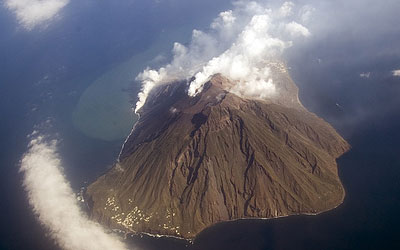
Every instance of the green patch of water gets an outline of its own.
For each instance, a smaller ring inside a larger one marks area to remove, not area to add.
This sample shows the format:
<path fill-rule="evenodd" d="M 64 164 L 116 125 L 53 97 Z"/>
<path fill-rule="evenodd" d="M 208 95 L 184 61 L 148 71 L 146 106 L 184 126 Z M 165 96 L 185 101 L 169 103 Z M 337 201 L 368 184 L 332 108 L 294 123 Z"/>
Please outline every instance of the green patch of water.
<path fill-rule="evenodd" d="M 136 115 L 133 111 L 134 106 L 131 102 L 130 97 L 133 93 L 129 93 L 128 90 L 137 92 L 140 88 L 139 86 L 134 86 L 135 82 L 134 80 L 138 73 L 144 69 L 149 63 L 153 59 L 161 53 L 171 49 L 174 41 L 184 41 L 183 37 L 189 38 L 185 31 L 179 30 L 172 32 L 163 32 L 158 39 L 149 49 L 135 55 L 128 60 L 120 64 L 106 72 L 94 81 L 82 94 L 72 114 L 72 119 L 74 127 L 86 135 L 92 138 L 108 141 L 120 140 L 128 136 L 134 123 L 137 119 Z"/>

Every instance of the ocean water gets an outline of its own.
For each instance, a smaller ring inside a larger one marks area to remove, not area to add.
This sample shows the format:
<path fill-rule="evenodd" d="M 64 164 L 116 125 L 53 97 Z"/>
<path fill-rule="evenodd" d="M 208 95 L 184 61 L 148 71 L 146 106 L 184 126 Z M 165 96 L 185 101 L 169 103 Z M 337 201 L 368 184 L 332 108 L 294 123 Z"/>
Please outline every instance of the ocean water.
<path fill-rule="evenodd" d="M 59 140 L 59 151 L 67 178 L 76 192 L 103 173 L 110 167 L 117 157 L 123 142 L 136 119 L 132 111 L 131 96 L 140 88 L 134 80 L 136 75 L 148 65 L 156 66 L 152 59 L 163 52 L 167 59 L 174 41 L 187 42 L 194 27 L 204 28 L 213 17 L 230 5 L 229 1 L 221 1 L 217 4 L 207 1 L 192 3 L 183 3 L 178 6 L 171 1 L 126 1 L 116 2 L 88 0 L 83 2 L 73 1 L 64 9 L 57 20 L 51 23 L 48 27 L 27 31 L 19 27 L 11 12 L 0 6 L 0 116 L 0 177 L 1 198 L 0 207 L 1 218 L 0 239 L 0 249 L 58 249 L 33 214 L 22 186 L 22 175 L 18 172 L 20 159 L 27 149 L 29 134 L 36 130 Z M 205 12 L 189 13 L 192 7 Z"/>
<path fill-rule="evenodd" d="M 0 249 L 58 249 L 33 215 L 22 187 L 19 163 L 28 143 L 27 135 L 35 129 L 60 139 L 59 149 L 66 175 L 75 191 L 106 171 L 116 159 L 123 141 L 135 119 L 130 113 L 130 95 L 139 89 L 133 77 L 161 53 L 167 57 L 173 41 L 188 42 L 192 28 L 205 28 L 217 13 L 228 8 L 230 1 L 199 1 L 177 5 L 172 1 L 155 2 L 151 1 L 124 1 L 116 2 L 88 0 L 83 4 L 74 1 L 64 9 L 62 18 L 46 29 L 27 32 L 18 28 L 14 18 L 8 11 L 0 7 L 0 106 L 0 145 L 1 195 L 0 210 L 1 214 Z M 334 39 L 327 37 L 311 50 L 304 48 L 297 53 L 288 55 L 291 74 L 300 89 L 300 98 L 306 107 L 332 124 L 352 144 L 352 150 L 339 159 L 339 173 L 346 190 L 345 202 L 336 209 L 317 216 L 297 216 L 268 220 L 243 220 L 218 224 L 202 232 L 193 243 L 171 238 L 153 238 L 145 236 L 129 236 L 128 241 L 144 250 L 161 249 L 247 249 L 251 250 L 284 249 L 399 249 L 400 171 L 400 78 L 391 77 L 390 71 L 400 67 L 396 54 L 390 53 L 364 58 L 347 65 L 343 54 L 336 54 L 331 51 L 347 51 L 351 44 L 342 43 L 339 48 L 333 43 Z M 388 38 L 380 46 L 396 50 L 396 37 Z M 370 79 L 359 78 L 359 73 L 371 71 Z M 362 49 L 374 51 L 366 45 Z"/>

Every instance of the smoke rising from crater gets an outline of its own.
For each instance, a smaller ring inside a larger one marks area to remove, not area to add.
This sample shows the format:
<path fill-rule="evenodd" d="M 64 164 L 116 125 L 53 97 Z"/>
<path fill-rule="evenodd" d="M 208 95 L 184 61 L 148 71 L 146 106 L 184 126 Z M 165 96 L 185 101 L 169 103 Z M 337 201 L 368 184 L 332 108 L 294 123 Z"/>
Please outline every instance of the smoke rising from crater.
<path fill-rule="evenodd" d="M 301 23 L 307 21 L 312 14 L 313 8 L 309 6 L 297 6 L 292 2 L 286 2 L 278 8 L 268 6 L 254 1 L 250 2 L 239 1 L 234 3 L 234 9 L 222 12 L 211 24 L 207 32 L 197 30 L 193 31 L 190 44 L 186 46 L 176 42 L 173 47 L 173 58 L 171 62 L 157 70 L 148 68 L 138 75 L 136 79 L 142 82 L 142 89 L 138 96 L 135 113 L 145 104 L 148 95 L 155 86 L 172 81 L 188 79 L 194 76 L 194 80 L 189 83 L 188 95 L 194 96 L 201 92 L 204 84 L 211 76 L 217 73 L 221 73 L 238 83 L 230 90 L 239 95 L 260 98 L 265 98 L 277 94 L 275 86 L 270 76 L 270 71 L 265 64 L 270 60 L 279 58 L 285 50 L 293 45 L 293 40 L 302 39 L 311 35 L 310 31 Z"/>
<path fill-rule="evenodd" d="M 29 202 L 33 209 L 39 220 L 49 231 L 52 238 L 55 239 L 62 249 L 71 250 L 107 250 L 111 249 L 116 250 L 120 250 L 127 249 L 117 236 L 106 232 L 99 224 L 89 220 L 81 210 L 75 195 L 64 175 L 62 170 L 61 161 L 56 151 L 56 141 L 46 142 L 45 138 L 34 134 L 30 143 L 28 152 L 22 158 L 20 171 L 24 173 L 23 186 L 28 194 Z"/>

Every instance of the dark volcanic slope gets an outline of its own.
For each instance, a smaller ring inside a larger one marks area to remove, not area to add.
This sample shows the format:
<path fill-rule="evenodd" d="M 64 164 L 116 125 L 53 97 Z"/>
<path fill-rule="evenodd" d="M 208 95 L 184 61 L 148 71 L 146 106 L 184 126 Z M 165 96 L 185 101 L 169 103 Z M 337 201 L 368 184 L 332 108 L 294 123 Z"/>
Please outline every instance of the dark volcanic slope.
<path fill-rule="evenodd" d="M 329 124 L 303 108 L 297 97 L 297 89 L 285 70 L 275 69 L 275 83 L 279 82 L 280 99 L 267 101 L 244 99 L 225 91 L 233 83 L 219 75 L 213 77 L 199 96 L 192 98 L 185 93 L 186 83 L 166 85 L 157 89 L 141 111 L 141 117 L 125 145 L 118 163 L 108 172 L 88 187 L 87 194 L 91 204 L 92 216 L 101 223 L 126 230 L 191 238 L 205 228 L 217 222 L 241 218 L 268 218 L 303 213 L 316 213 L 334 208 L 343 201 L 344 190 L 338 177 L 335 159 L 348 150 L 349 146 Z"/>

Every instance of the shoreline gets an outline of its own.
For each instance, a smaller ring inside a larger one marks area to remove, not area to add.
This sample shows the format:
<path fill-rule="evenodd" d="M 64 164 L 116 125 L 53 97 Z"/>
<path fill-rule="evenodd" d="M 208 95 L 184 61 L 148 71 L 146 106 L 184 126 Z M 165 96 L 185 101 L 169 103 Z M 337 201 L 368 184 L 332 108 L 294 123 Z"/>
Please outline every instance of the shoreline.
<path fill-rule="evenodd" d="M 138 122 L 139 122 L 140 118 L 140 114 L 138 112 L 137 114 L 135 114 L 139 117 L 138 118 L 134 124 L 133 125 L 131 130 L 129 134 L 126 138 L 124 142 L 121 147 L 121 149 L 116 160 L 116 163 L 120 163 L 120 158 L 125 146 L 125 144 L 126 144 L 133 133 Z"/>
<path fill-rule="evenodd" d="M 346 196 L 344 191 L 344 194 L 340 203 L 334 207 L 329 209 L 314 213 L 302 213 L 286 215 L 279 216 L 266 218 L 261 217 L 257 217 L 241 218 L 221 221 L 213 224 L 207 227 L 202 230 L 193 238 L 185 238 L 177 236 L 172 235 L 154 234 L 146 232 L 133 232 L 135 231 L 127 232 L 123 230 L 119 229 L 117 229 L 123 231 L 124 233 L 125 238 L 128 236 L 138 236 L 145 235 L 149 237 L 156 238 L 170 238 L 187 241 L 191 244 L 193 244 L 197 238 L 199 236 L 206 230 L 211 228 L 219 224 L 226 223 L 248 220 L 249 221 L 264 221 L 278 219 L 287 217 L 304 216 L 317 216 L 327 212 L 332 211 L 343 205 L 345 196 Z"/>

